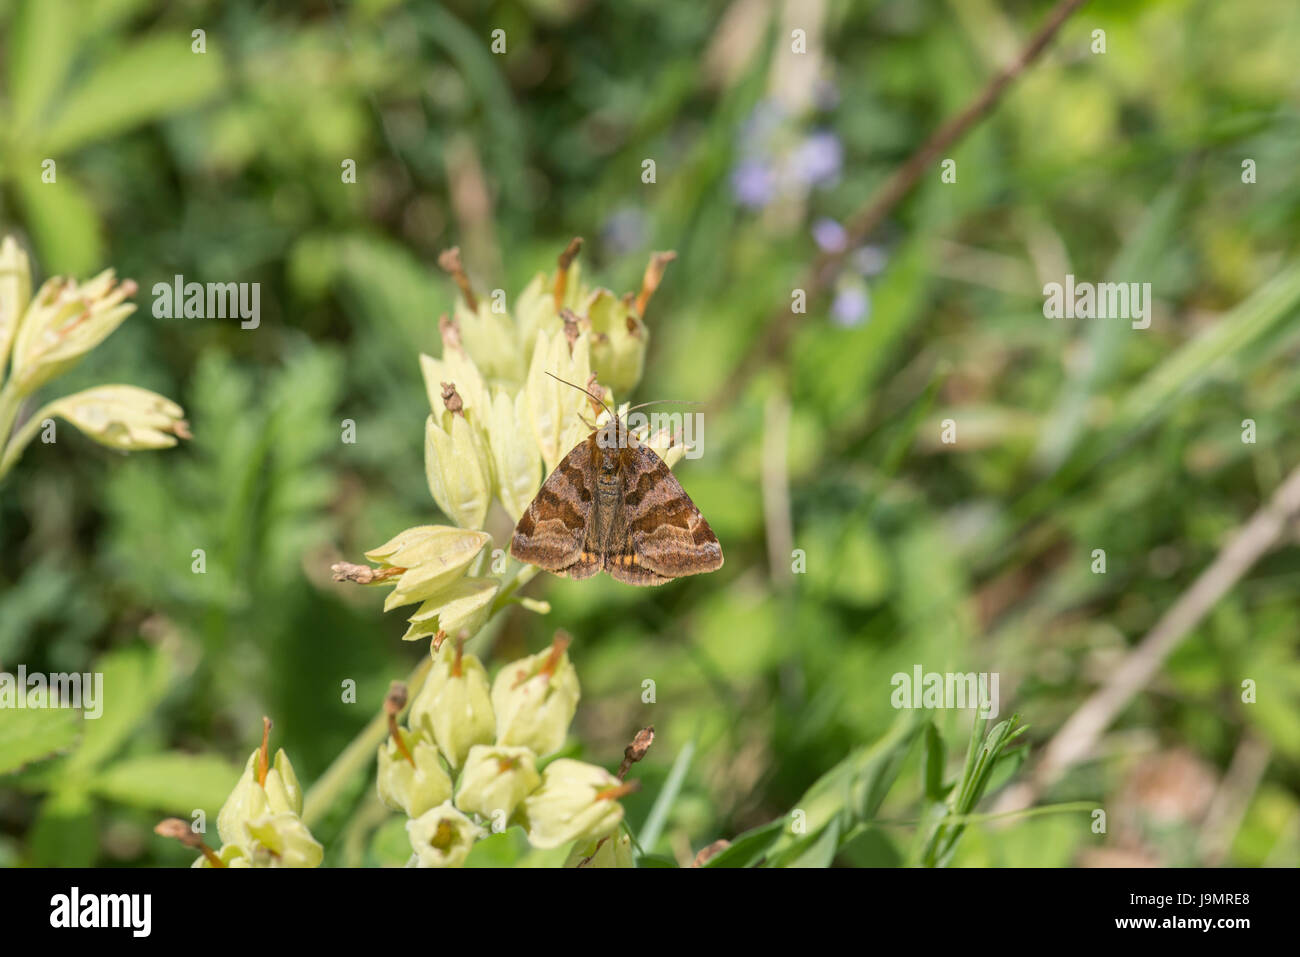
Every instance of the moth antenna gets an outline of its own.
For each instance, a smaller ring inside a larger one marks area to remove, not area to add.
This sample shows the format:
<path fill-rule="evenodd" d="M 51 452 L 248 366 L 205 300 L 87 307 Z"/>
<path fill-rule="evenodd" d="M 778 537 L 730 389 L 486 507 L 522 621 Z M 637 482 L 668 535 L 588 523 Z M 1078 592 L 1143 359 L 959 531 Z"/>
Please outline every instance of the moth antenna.
<path fill-rule="evenodd" d="M 631 407 L 626 411 L 630 414 L 633 411 L 654 404 L 675 404 L 702 405 L 702 402 L 693 400 L 683 400 L 671 399 L 669 400 L 653 400 L 641 403 Z"/>
<path fill-rule="evenodd" d="M 610 416 L 612 421 L 617 418 L 602 397 L 593 393 L 585 388 L 555 375 L 548 371 L 545 373 L 558 381 L 568 385 L 582 392 L 600 404 Z"/>

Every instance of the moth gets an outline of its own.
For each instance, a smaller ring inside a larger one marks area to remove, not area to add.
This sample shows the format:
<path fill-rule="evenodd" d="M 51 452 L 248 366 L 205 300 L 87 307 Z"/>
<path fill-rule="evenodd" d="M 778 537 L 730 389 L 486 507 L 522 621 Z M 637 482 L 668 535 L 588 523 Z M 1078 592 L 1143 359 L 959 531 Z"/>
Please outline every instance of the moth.
<path fill-rule="evenodd" d="M 611 412 L 609 421 L 577 445 L 557 465 L 517 523 L 509 551 L 515 558 L 567 578 L 584 579 L 604 570 L 614 579 L 637 586 L 658 585 L 679 577 L 714 571 L 723 565 L 722 549 L 710 526 L 661 457 L 631 434 L 625 423 Z"/>

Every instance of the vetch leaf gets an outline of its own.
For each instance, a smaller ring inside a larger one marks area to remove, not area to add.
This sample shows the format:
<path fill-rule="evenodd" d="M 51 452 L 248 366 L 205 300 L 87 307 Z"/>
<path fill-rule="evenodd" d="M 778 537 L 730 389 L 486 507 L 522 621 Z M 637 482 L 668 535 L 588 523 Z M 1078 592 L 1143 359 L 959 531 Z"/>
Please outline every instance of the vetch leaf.
<path fill-rule="evenodd" d="M 128 758 L 114 764 L 98 775 L 91 783 L 91 790 L 99 796 L 131 806 L 171 812 L 188 817 L 194 809 L 204 809 L 213 820 L 240 776 L 240 768 L 216 755 L 194 755 L 175 752 Z"/>
<path fill-rule="evenodd" d="M 60 169 L 56 183 L 44 183 L 41 179 L 39 166 L 33 165 L 29 175 L 20 176 L 14 182 L 44 270 L 48 274 L 77 276 L 92 273 L 103 259 L 101 229 L 98 215 L 88 196 L 68 175 L 66 169 Z"/>
<path fill-rule="evenodd" d="M 86 722 L 82 745 L 69 761 L 69 769 L 90 770 L 111 756 L 163 697 L 171 677 L 171 664 L 162 654 L 151 648 L 140 646 L 114 652 L 102 658 L 97 668 L 103 674 L 102 695 L 102 717 Z"/>
<path fill-rule="evenodd" d="M 79 710 L 63 708 L 38 708 L 12 709 L 6 708 L 0 721 L 0 773 L 7 773 L 19 769 L 30 762 L 39 760 L 72 747 L 80 732 L 82 720 Z"/>
<path fill-rule="evenodd" d="M 65 99 L 52 124 L 39 137 L 40 148 L 48 154 L 66 153 L 90 142 L 110 136 L 189 107 L 209 97 L 219 89 L 223 72 L 221 56 L 214 50 L 200 55 L 191 52 L 189 34 L 170 31 L 139 40 L 97 65 Z"/>
<path fill-rule="evenodd" d="M 945 761 L 945 745 L 932 721 L 925 725 L 923 760 L 923 777 L 925 793 L 929 799 L 937 801 L 942 800 L 946 790 L 943 785 L 943 776 Z"/>
<path fill-rule="evenodd" d="M 782 819 L 778 819 L 769 823 L 752 829 L 739 836 L 725 849 L 710 859 L 702 866 L 708 868 L 740 868 L 752 866 L 762 860 L 773 843 L 778 838 L 786 822 Z"/>

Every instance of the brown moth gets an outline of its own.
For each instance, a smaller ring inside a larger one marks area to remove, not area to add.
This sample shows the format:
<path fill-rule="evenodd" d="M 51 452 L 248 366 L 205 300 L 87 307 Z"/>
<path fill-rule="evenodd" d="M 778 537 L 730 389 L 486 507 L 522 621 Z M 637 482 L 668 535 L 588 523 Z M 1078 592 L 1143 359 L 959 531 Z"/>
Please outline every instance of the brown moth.
<path fill-rule="evenodd" d="M 624 422 L 612 414 L 609 422 L 594 431 L 562 458 L 517 523 L 509 552 L 519 560 L 572 579 L 584 579 L 604 570 L 617 580 L 634 585 L 658 585 L 679 577 L 714 571 L 724 563 L 721 547 L 711 528 L 661 457 L 629 432 Z"/>

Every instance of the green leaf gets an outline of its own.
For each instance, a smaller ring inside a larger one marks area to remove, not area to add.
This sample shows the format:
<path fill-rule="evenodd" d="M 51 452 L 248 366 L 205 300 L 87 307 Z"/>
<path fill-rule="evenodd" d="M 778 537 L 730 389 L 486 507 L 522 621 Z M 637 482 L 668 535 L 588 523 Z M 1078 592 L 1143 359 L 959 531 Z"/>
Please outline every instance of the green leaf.
<path fill-rule="evenodd" d="M 89 771 L 113 755 L 136 727 L 155 707 L 162 698 L 171 679 L 171 664 L 163 655 L 150 647 L 138 646 L 111 653 L 100 660 L 99 669 L 103 676 L 102 695 L 102 715 L 98 720 L 86 720 L 82 745 L 69 761 L 68 770 Z"/>
<path fill-rule="evenodd" d="M 59 91 L 82 37 L 79 27 L 83 14 L 72 0 L 25 0 L 19 7 L 13 19 L 6 47 L 8 57 L 10 98 L 13 112 L 10 122 L 19 135 L 30 129 L 36 119 Z"/>
<path fill-rule="evenodd" d="M 677 868 L 678 866 L 675 860 L 664 855 L 646 854 L 641 856 L 637 859 L 636 866 L 640 868 Z"/>
<path fill-rule="evenodd" d="M 651 849 L 657 841 L 667 820 L 667 816 L 680 791 L 695 750 L 694 741 L 688 741 L 679 753 L 638 835 L 638 843 L 647 850 Z"/>
<path fill-rule="evenodd" d="M 849 818 L 840 825 L 846 833 L 849 825 L 866 822 L 872 819 L 895 781 L 912 743 L 923 726 L 923 713 L 918 709 L 910 709 L 901 713 L 890 731 L 874 745 L 856 750 L 816 781 L 792 809 L 803 812 L 804 834 L 796 834 L 786 828 L 768 852 L 777 866 L 796 859 L 814 842 L 833 821 L 845 815 Z"/>
<path fill-rule="evenodd" d="M 925 794 L 930 800 L 939 801 L 943 799 L 946 789 L 943 785 L 943 777 L 946 755 L 944 741 L 931 721 L 925 725 L 924 738 L 923 765 L 923 777 Z"/>
<path fill-rule="evenodd" d="M 833 861 L 838 850 L 841 833 L 841 818 L 836 817 L 804 850 L 787 862 L 776 865 L 793 868 L 822 868 L 829 867 Z"/>
<path fill-rule="evenodd" d="M 114 764 L 94 779 L 90 787 L 100 797 L 137 807 L 167 811 L 188 817 L 195 809 L 202 809 L 211 817 L 215 815 L 238 780 L 241 769 L 216 755 L 192 755 L 180 753 L 165 753 L 129 758 Z"/>
<path fill-rule="evenodd" d="M 563 866 L 571 849 L 567 846 L 545 850 L 532 848 L 522 827 L 514 826 L 502 832 L 489 835 L 474 844 L 465 862 L 464 867 L 487 868 L 509 867 L 518 868 L 558 868 Z M 410 846 L 408 841 L 406 848 L 409 857 Z"/>
<path fill-rule="evenodd" d="M 69 788 L 54 793 L 44 802 L 28 836 L 33 865 L 41 867 L 86 867 L 94 863 L 98 850 L 92 804 L 87 794 L 80 790 Z"/>
<path fill-rule="evenodd" d="M 40 149 L 48 154 L 66 153 L 95 140 L 106 138 L 197 104 L 219 90 L 223 78 L 222 58 L 215 52 L 191 53 L 191 38 L 187 32 L 171 31 L 143 38 L 99 63 L 65 99 L 52 124 L 39 136 Z"/>
<path fill-rule="evenodd" d="M 375 830 L 371 840 L 366 862 L 367 866 L 392 867 L 404 866 L 413 853 L 405 825 L 406 818 L 398 816 L 392 816 Z"/>
<path fill-rule="evenodd" d="M 492 834 L 474 844 L 463 866 L 474 868 L 506 868 L 515 866 L 530 848 L 525 832 L 521 827 L 511 827 L 499 833 Z"/>
<path fill-rule="evenodd" d="M 724 850 L 710 859 L 702 866 L 708 868 L 740 868 L 752 866 L 766 856 L 769 848 L 779 836 L 785 823 L 781 818 L 752 829 L 739 836 Z"/>
<path fill-rule="evenodd" d="M 24 168 L 14 180 L 19 198 L 26 215 L 26 222 L 32 233 L 43 270 L 48 274 L 84 277 L 96 270 L 104 259 L 98 213 L 84 190 L 68 177 L 66 169 L 56 168 L 57 176 L 55 183 L 42 182 L 40 163 L 34 159 L 18 161 L 30 164 L 30 170 Z"/>
<path fill-rule="evenodd" d="M 853 867 L 901 867 L 904 863 L 901 853 L 889 836 L 880 827 L 865 827 L 843 842 L 839 850 L 839 857 Z"/>
<path fill-rule="evenodd" d="M 0 773 L 11 772 L 30 762 L 40 760 L 71 747 L 80 733 L 82 721 L 80 711 L 63 708 L 46 708 L 42 709 L 6 709 L 0 725 Z"/>

